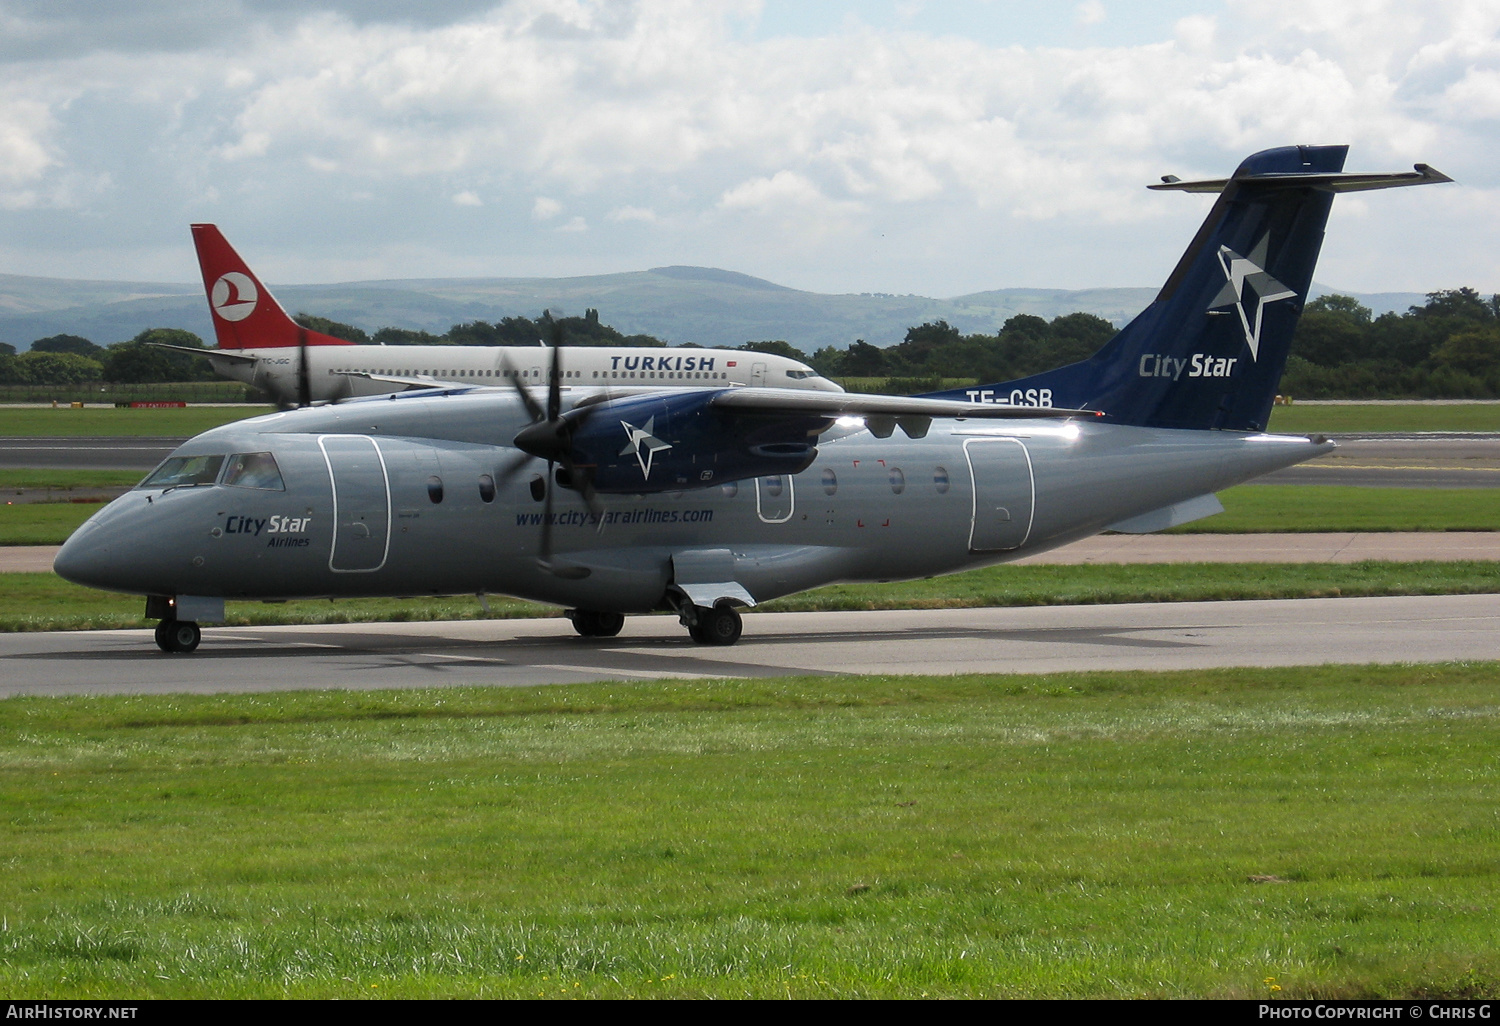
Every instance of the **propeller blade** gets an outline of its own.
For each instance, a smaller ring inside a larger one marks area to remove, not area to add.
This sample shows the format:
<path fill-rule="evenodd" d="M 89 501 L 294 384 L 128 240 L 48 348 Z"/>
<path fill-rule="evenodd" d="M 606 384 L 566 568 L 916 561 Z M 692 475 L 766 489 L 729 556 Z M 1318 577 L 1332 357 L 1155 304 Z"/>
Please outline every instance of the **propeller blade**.
<path fill-rule="evenodd" d="M 550 571 L 552 550 L 552 526 L 554 495 L 556 488 L 553 462 L 549 460 L 545 485 L 545 496 L 541 535 L 539 564 Z"/>
<path fill-rule="evenodd" d="M 530 453 L 520 452 L 510 460 L 498 467 L 496 471 L 497 480 L 507 481 L 518 473 L 535 458 Z"/>
<path fill-rule="evenodd" d="M 541 422 L 548 419 L 545 412 L 525 386 L 521 384 L 519 377 L 510 365 L 508 360 L 502 359 L 501 364 L 502 372 L 510 382 L 517 393 L 533 422 Z"/>
<path fill-rule="evenodd" d="M 299 326 L 298 331 L 299 364 L 298 375 L 298 408 L 311 406 L 311 393 L 308 362 L 307 330 Z"/>
<path fill-rule="evenodd" d="M 552 323 L 551 342 L 551 367 L 549 383 L 547 413 L 549 420 L 556 420 L 560 413 L 560 353 L 563 343 L 563 332 L 560 324 L 555 319 Z"/>

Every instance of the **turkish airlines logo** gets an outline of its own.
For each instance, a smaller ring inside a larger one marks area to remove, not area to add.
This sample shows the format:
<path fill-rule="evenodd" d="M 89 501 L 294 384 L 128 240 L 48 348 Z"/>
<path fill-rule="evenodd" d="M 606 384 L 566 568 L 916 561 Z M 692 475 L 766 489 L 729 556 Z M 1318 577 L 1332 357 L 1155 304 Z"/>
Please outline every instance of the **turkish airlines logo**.
<path fill-rule="evenodd" d="M 211 306 L 218 315 L 225 320 L 233 322 L 244 320 L 254 311 L 258 300 L 258 292 L 252 279 L 242 272 L 226 272 L 214 283 L 210 296 Z"/>

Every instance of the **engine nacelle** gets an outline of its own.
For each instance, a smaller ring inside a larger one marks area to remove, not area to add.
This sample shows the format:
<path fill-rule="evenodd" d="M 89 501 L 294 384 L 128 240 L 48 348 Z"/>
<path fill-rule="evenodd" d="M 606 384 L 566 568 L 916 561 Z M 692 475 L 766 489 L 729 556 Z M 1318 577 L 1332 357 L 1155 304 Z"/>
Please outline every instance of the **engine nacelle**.
<path fill-rule="evenodd" d="M 590 476 L 594 488 L 601 493 L 637 494 L 698 488 L 763 476 L 796 474 L 815 460 L 817 434 L 828 426 L 829 418 L 814 416 L 793 418 L 719 410 L 709 406 L 717 392 L 691 392 L 682 394 L 653 394 L 606 401 L 569 432 L 574 466 Z M 572 410 L 564 419 L 573 420 L 589 408 Z"/>

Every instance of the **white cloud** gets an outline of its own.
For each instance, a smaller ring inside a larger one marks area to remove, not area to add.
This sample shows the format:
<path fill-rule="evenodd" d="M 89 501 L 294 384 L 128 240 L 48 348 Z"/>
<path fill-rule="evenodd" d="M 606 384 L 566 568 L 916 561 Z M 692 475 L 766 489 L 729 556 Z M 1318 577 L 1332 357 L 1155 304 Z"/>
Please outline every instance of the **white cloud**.
<path fill-rule="evenodd" d="M 607 220 L 615 222 L 640 222 L 651 223 L 657 221 L 657 215 L 651 208 L 626 205 L 610 211 L 606 216 Z"/>
<path fill-rule="evenodd" d="M 803 176 L 791 171 L 783 170 L 770 177 L 758 177 L 741 183 L 723 194 L 719 201 L 719 206 L 730 209 L 748 209 L 764 211 L 789 205 L 813 205 L 822 202 L 824 198 L 817 188 Z"/>
<path fill-rule="evenodd" d="M 961 288 L 997 287 L 1009 273 L 1090 275 L 1091 280 L 1025 282 L 1088 285 L 1140 262 L 1083 241 L 1102 226 L 1177 224 L 1191 209 L 1140 189 L 1160 173 L 1222 175 L 1252 149 L 1298 141 L 1352 143 L 1360 167 L 1420 160 L 1500 189 L 1500 2 L 1437 0 L 1419 6 L 1388 0 L 1236 0 L 1180 18 L 1170 36 L 1138 46 L 1024 48 L 848 22 L 822 37 L 748 38 L 734 27 L 755 14 L 754 2 L 516 0 L 406 24 L 318 11 L 260 15 L 193 17 L 206 43 L 179 44 L 168 59 L 149 49 L 150 32 L 109 32 L 63 56 L 11 60 L 0 96 L 0 205 L 128 210 L 142 237 L 193 214 L 181 199 L 216 187 L 215 215 L 259 222 L 276 210 L 290 223 L 334 216 L 358 194 L 391 212 L 375 220 L 365 212 L 318 232 L 323 239 L 359 230 L 361 260 L 377 245 L 394 261 L 431 247 L 453 262 L 515 259 L 515 270 L 627 268 L 641 261 L 711 263 L 767 273 L 825 275 L 797 284 L 911 290 L 916 282 L 878 280 L 880 275 L 923 273 Z M 500 241 L 473 209 L 484 195 L 483 211 L 526 210 Z M 590 228 L 555 196 L 597 218 L 586 254 L 558 237 Z M 1099 0 L 1074 6 L 1078 25 L 1095 25 L 1109 13 Z M 1030 238 L 1031 225 L 1047 226 L 1027 255 L 993 240 Z M 664 249 L 642 254 L 640 224 Z M 900 238 L 888 257 L 869 239 Z M 760 216 L 756 233 L 724 228 Z M 27 30 L 61 47 L 67 34 Z"/>
<path fill-rule="evenodd" d="M 1102 23 L 1107 19 L 1107 12 L 1100 0 L 1085 0 L 1075 8 L 1074 20 L 1076 24 L 1086 27 Z"/>

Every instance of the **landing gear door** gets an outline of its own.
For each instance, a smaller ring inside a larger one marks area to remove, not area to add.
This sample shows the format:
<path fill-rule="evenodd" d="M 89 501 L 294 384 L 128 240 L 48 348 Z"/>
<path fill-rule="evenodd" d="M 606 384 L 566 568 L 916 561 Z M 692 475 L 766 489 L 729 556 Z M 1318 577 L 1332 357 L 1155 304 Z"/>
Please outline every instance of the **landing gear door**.
<path fill-rule="evenodd" d="M 757 514 L 762 522 L 775 524 L 784 523 L 791 519 L 795 504 L 793 476 L 789 475 L 776 475 L 756 479 L 756 494 Z"/>
<path fill-rule="evenodd" d="M 1035 497 L 1033 472 L 1028 450 L 1019 439 L 968 439 L 964 446 L 973 484 L 973 510 L 969 548 L 972 553 L 1018 549 L 1028 539 L 1034 514 Z"/>
<path fill-rule="evenodd" d="M 351 435 L 329 435 L 318 438 L 332 481 L 334 520 L 334 536 L 328 567 L 335 572 L 373 572 L 382 568 L 388 556 L 391 526 L 391 509 L 388 473 L 383 455 L 372 437 Z"/>

